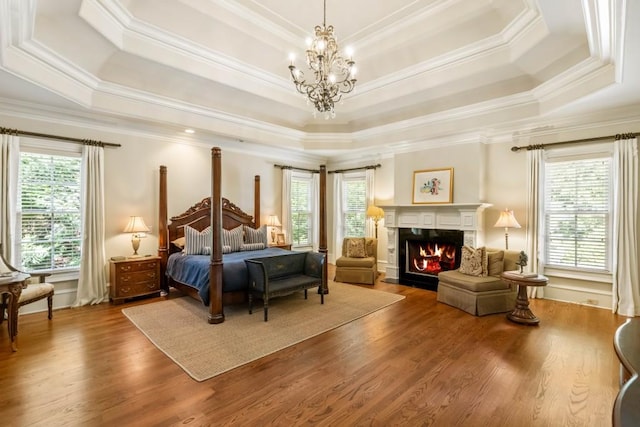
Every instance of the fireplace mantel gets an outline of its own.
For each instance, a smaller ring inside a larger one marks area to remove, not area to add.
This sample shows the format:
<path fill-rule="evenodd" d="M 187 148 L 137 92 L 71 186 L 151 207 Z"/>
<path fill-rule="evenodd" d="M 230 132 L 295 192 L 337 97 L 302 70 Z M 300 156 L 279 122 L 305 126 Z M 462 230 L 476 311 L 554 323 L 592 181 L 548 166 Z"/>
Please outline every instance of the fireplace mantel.
<path fill-rule="evenodd" d="M 388 234 L 386 277 L 386 282 L 398 283 L 399 276 L 398 253 L 398 228 L 439 229 L 460 230 L 464 231 L 464 245 L 476 247 L 483 244 L 483 213 L 486 208 L 493 205 L 484 203 L 455 203 L 453 204 L 395 205 L 379 206 L 385 211 L 384 224 Z"/>

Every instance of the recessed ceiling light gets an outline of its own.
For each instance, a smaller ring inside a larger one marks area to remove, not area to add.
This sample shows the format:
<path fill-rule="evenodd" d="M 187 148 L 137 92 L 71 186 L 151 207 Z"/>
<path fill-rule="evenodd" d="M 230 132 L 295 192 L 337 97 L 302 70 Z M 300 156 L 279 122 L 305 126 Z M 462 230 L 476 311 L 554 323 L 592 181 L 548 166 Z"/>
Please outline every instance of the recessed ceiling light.
<path fill-rule="evenodd" d="M 185 129 L 185 133 L 192 134 L 193 134 L 196 132 L 192 129 Z"/>

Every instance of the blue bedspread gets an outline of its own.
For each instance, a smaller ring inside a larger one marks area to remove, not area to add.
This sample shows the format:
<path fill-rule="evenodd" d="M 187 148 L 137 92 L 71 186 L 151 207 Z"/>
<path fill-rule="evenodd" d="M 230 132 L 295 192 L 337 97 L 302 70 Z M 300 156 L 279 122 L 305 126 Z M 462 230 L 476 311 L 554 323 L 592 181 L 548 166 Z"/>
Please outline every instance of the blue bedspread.
<path fill-rule="evenodd" d="M 210 255 L 185 255 L 181 253 L 175 253 L 169 256 L 167 264 L 166 275 L 172 279 L 195 288 L 205 305 L 209 305 L 209 275 Z M 281 248 L 269 248 L 255 251 L 242 251 L 223 255 L 223 292 L 244 291 L 248 286 L 248 274 L 244 260 L 247 259 L 278 255 L 291 252 Z"/>

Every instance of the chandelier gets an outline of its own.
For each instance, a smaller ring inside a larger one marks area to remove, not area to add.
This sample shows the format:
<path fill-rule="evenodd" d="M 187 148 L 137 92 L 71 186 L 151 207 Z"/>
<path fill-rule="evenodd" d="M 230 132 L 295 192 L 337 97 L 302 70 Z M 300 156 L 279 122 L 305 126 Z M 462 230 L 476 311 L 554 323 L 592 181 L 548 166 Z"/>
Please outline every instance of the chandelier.
<path fill-rule="evenodd" d="M 351 57 L 351 52 L 347 52 L 348 60 L 339 54 L 337 42 L 333 32 L 333 25 L 326 26 L 326 0 L 324 0 L 324 13 L 323 24 L 315 26 L 314 30 L 315 34 L 314 38 L 307 40 L 306 60 L 308 68 L 314 73 L 315 81 L 306 82 L 304 73 L 295 66 L 293 53 L 290 57 L 291 63 L 288 67 L 292 78 L 298 92 L 304 95 L 310 103 L 314 104 L 314 118 L 317 112 L 323 113 L 326 119 L 335 117 L 334 105 L 341 100 L 343 94 L 349 93 L 354 89 L 356 81 L 355 76 L 356 70 L 355 63 Z"/>

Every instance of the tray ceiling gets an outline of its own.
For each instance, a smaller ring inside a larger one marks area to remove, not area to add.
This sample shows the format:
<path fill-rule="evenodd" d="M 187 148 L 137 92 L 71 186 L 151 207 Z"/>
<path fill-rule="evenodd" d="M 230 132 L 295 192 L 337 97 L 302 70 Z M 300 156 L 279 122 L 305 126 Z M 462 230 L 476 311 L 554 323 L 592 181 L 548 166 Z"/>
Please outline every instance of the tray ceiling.
<path fill-rule="evenodd" d="M 0 0 L 1 52 L 0 97 L 89 116 L 96 114 L 125 123 L 171 132 L 188 127 L 203 133 L 311 152 L 334 154 L 377 146 L 391 148 L 419 141 L 476 133 L 553 116 L 636 104 L 640 95 L 638 79 L 630 74 L 638 65 L 638 35 L 630 23 L 640 15 L 638 2 L 615 0 L 367 0 L 327 0 L 327 23 L 333 25 L 341 47 L 352 45 L 358 69 L 356 90 L 336 106 L 336 119 L 314 118 L 310 105 L 296 92 L 288 74 L 288 55 L 293 52 L 302 57 L 305 39 L 322 19 L 322 1 L 251 0 Z"/>

